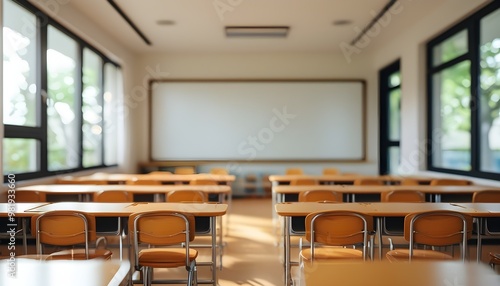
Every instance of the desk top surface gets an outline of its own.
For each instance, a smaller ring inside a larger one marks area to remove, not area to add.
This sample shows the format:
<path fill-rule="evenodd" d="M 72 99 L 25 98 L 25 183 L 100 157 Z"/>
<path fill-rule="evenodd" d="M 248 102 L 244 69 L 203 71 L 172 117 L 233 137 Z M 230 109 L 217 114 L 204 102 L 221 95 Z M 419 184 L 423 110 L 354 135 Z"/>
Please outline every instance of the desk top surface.
<path fill-rule="evenodd" d="M 293 180 L 302 179 L 312 179 L 320 181 L 331 182 L 352 182 L 358 179 L 372 179 L 381 180 L 389 182 L 398 182 L 407 179 L 417 180 L 421 183 L 428 183 L 433 179 L 429 177 L 413 176 L 406 176 L 384 175 L 380 176 L 376 175 L 347 174 L 329 175 L 320 175 L 305 174 L 301 175 L 272 175 L 268 177 L 271 182 L 289 182 Z"/>
<path fill-rule="evenodd" d="M 87 176 L 79 176 L 75 177 L 71 176 L 67 176 L 60 178 L 61 181 L 66 183 L 88 181 L 102 180 L 112 182 L 122 182 L 135 179 L 153 180 L 157 181 L 166 182 L 188 182 L 193 180 L 202 179 L 209 179 L 221 182 L 231 182 L 235 180 L 235 176 L 233 175 L 202 174 L 185 174 L 187 175 L 179 174 L 115 174 L 100 173 Z"/>
<path fill-rule="evenodd" d="M 66 210 L 81 211 L 96 215 L 96 216 L 125 217 L 136 212 L 160 210 L 170 211 L 174 211 L 190 213 L 196 216 L 221 216 L 227 213 L 227 204 L 209 203 L 107 203 L 85 202 L 62 202 L 47 204 L 26 210 L 27 213 L 35 214 L 42 212 L 58 210 Z"/>
<path fill-rule="evenodd" d="M 285 216 L 304 216 L 314 212 L 339 210 L 360 212 L 369 215 L 383 217 L 401 217 L 414 212 L 437 211 L 445 210 L 450 211 L 456 211 L 476 217 L 481 217 L 498 216 L 500 213 L 500 203 L 489 203 L 485 204 L 481 203 L 396 203 L 345 203 L 323 202 L 295 202 L 293 203 L 280 203 L 275 205 L 275 209 L 278 215 Z"/>
<path fill-rule="evenodd" d="M 500 276 L 484 264 L 455 262 L 422 262 L 400 263 L 376 262 L 323 262 L 305 263 L 301 268 L 301 275 L 302 281 L 308 286 L 352 285 L 417 286 L 451 286 L 486 285 L 500 285 Z"/>
<path fill-rule="evenodd" d="M 420 185 L 410 186 L 398 185 L 376 186 L 340 185 L 299 185 L 297 186 L 283 185 L 273 187 L 274 193 L 287 194 L 298 193 L 311 190 L 323 190 L 334 191 L 342 193 L 380 193 L 389 191 L 406 190 L 411 190 L 420 191 L 425 193 L 442 194 L 457 194 L 472 193 L 485 190 L 500 190 L 500 187 L 494 187 L 477 185 L 455 186 L 442 186 Z"/>
<path fill-rule="evenodd" d="M 120 261 L 113 260 L 107 261 L 96 259 L 84 261 L 71 260 L 67 261 L 58 260 L 50 261 L 43 261 L 18 257 L 15 261 L 15 276 L 11 278 L 8 260 L 0 260 L 0 268 L 3 272 L 0 276 L 0 285 L 25 286 L 29 285 L 44 286 L 65 286 L 69 285 L 76 286 L 86 286 L 90 285 L 97 286 L 116 286 L 120 285 L 127 275 L 130 268 L 130 264 L 128 260 Z"/>
<path fill-rule="evenodd" d="M 13 204 L 5 203 L 0 203 L 0 217 L 5 217 L 9 216 L 9 213 L 13 213 L 16 217 L 29 217 L 33 215 L 25 212 L 27 210 L 35 208 L 41 206 L 48 204 L 46 203 L 17 203 Z"/>
<path fill-rule="evenodd" d="M 194 190 L 209 193 L 231 193 L 231 187 L 227 185 L 96 185 L 74 184 L 50 184 L 48 185 L 36 185 L 21 187 L 16 189 L 16 192 L 29 191 L 35 191 L 47 193 L 60 194 L 73 194 L 93 193 L 101 191 L 111 191 L 116 190 L 137 193 L 164 193 L 176 190 Z"/>

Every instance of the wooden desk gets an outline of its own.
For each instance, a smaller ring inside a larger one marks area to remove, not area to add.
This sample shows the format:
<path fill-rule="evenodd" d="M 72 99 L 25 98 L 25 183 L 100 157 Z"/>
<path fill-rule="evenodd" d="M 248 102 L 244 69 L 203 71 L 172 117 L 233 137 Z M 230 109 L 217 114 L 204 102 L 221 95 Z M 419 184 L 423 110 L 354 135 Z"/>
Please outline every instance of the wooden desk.
<path fill-rule="evenodd" d="M 26 210 L 41 206 L 47 203 L 17 203 L 13 204 L 5 203 L 0 203 L 0 217 L 6 218 L 10 217 L 17 218 L 15 217 L 21 218 L 21 225 L 23 244 L 23 250 L 24 254 L 27 254 L 27 222 L 32 215 L 28 213 L 25 213 Z M 11 222 L 10 220 L 6 220 L 6 227 L 10 229 L 11 227 L 14 228 L 19 229 L 19 226 L 17 225 L 17 221 Z"/>
<path fill-rule="evenodd" d="M 277 202 L 284 202 L 284 195 L 289 194 L 298 194 L 305 191 L 314 190 L 321 190 L 334 191 L 340 193 L 349 195 L 350 201 L 354 203 L 356 194 L 380 194 L 387 191 L 412 190 L 423 192 L 432 196 L 434 202 L 441 202 L 441 195 L 446 194 L 457 194 L 461 195 L 465 194 L 472 195 L 474 192 L 486 190 L 500 190 L 500 188 L 476 185 L 458 186 L 436 186 L 426 185 L 406 186 L 398 185 L 376 186 L 366 186 L 344 185 L 335 185 L 299 186 L 282 185 L 273 187 L 276 194 Z"/>
<path fill-rule="evenodd" d="M 25 286 L 31 285 L 42 286 L 65 286 L 69 285 L 76 286 L 118 286 L 122 284 L 127 276 L 130 266 L 129 261 L 115 261 L 117 260 L 105 261 L 96 259 L 84 261 L 71 260 L 67 261 L 58 260 L 50 261 L 42 261 L 34 259 L 22 258 L 16 258 L 15 261 L 4 260 L 0 260 L 0 268 L 3 271 L 0 275 L 0 285 Z M 11 278 L 9 267 L 9 263 L 15 263 L 15 276 Z"/>
<path fill-rule="evenodd" d="M 114 190 L 129 192 L 135 194 L 151 194 L 155 195 L 155 201 L 158 202 L 163 199 L 159 196 L 171 191 L 184 190 L 192 190 L 201 191 L 208 194 L 214 194 L 218 196 L 218 200 L 221 204 L 225 201 L 223 196 L 228 195 L 230 199 L 231 191 L 231 187 L 227 185 L 158 185 L 96 185 L 74 184 L 52 184 L 50 185 L 36 185 L 21 187 L 16 189 L 16 192 L 31 191 L 37 191 L 49 195 L 69 195 L 74 194 L 87 196 L 86 197 L 85 201 L 91 201 L 91 194 L 103 191 L 116 191 Z"/>
<path fill-rule="evenodd" d="M 341 285 L 357 285 L 412 286 L 445 286 L 492 285 L 500 285 L 500 276 L 496 274 L 493 270 L 485 265 L 474 263 L 450 262 L 419 262 L 405 263 L 375 262 L 335 262 L 317 261 L 313 263 L 305 263 L 301 265 L 299 286 L 320 286 Z"/>
<path fill-rule="evenodd" d="M 217 235 L 216 218 L 225 215 L 227 211 L 227 204 L 209 203 L 125 203 L 69 202 L 48 204 L 30 209 L 25 211 L 32 213 L 60 210 L 72 210 L 81 211 L 101 217 L 120 217 L 127 218 L 133 213 L 145 211 L 163 210 L 164 211 L 175 211 L 189 213 L 199 217 L 210 217 L 210 225 L 212 230 L 211 239 L 212 259 L 210 265 L 212 268 L 212 279 L 207 281 L 199 280 L 200 283 L 217 285 L 217 246 L 221 244 L 217 242 Z"/>
<path fill-rule="evenodd" d="M 382 241 L 381 222 L 383 217 L 403 217 L 410 213 L 417 212 L 446 210 L 459 212 L 479 218 L 486 216 L 491 216 L 500 215 L 500 204 L 490 204 L 489 208 L 480 205 L 472 204 L 467 205 L 450 203 L 329 203 L 305 202 L 301 203 L 298 202 L 294 203 L 281 203 L 275 205 L 276 213 L 284 218 L 283 231 L 284 270 L 286 285 L 290 285 L 291 281 L 290 272 L 292 264 L 290 257 L 290 234 L 291 218 L 298 216 L 306 216 L 312 212 L 340 210 L 361 212 L 374 217 L 377 219 L 377 234 L 379 241 Z M 379 258 L 382 253 L 381 243 L 379 243 Z M 480 246 L 479 244 L 480 238 L 478 238 L 478 251 L 480 251 Z M 499 210 L 498 213 L 492 212 L 492 209 Z"/>
<path fill-rule="evenodd" d="M 182 175 L 180 174 L 115 174 L 100 173 L 91 175 L 74 177 L 72 176 L 61 177 L 59 181 L 65 184 L 69 184 L 88 181 L 94 181 L 99 180 L 106 181 L 111 184 L 123 184 L 130 180 L 137 179 L 151 180 L 158 181 L 165 184 L 170 183 L 170 184 L 177 183 L 188 183 L 193 180 L 202 179 L 209 179 L 217 181 L 220 184 L 231 184 L 235 179 L 234 175 L 199 174 Z"/>
<path fill-rule="evenodd" d="M 269 176 L 269 180 L 273 183 L 273 186 L 284 184 L 289 184 L 291 181 L 301 179 L 310 179 L 318 181 L 321 184 L 353 184 L 354 181 L 358 179 L 373 179 L 380 180 L 384 181 L 389 184 L 399 184 L 402 180 L 407 179 L 413 179 L 419 181 L 420 184 L 429 184 L 432 179 L 428 177 L 408 176 L 401 176 L 385 175 L 381 176 L 375 175 L 366 175 L 348 174 L 344 175 L 340 174 L 338 175 L 273 175 Z"/>

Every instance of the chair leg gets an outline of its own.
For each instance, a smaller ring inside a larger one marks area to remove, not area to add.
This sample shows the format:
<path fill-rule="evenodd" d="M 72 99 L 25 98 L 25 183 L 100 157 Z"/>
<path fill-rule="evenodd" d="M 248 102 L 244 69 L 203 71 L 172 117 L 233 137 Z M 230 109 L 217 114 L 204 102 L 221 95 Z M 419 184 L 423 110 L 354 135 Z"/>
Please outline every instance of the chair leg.
<path fill-rule="evenodd" d="M 143 285 L 146 286 L 150 286 L 152 282 L 152 268 L 150 267 L 145 267 L 144 265 L 143 270 Z"/>

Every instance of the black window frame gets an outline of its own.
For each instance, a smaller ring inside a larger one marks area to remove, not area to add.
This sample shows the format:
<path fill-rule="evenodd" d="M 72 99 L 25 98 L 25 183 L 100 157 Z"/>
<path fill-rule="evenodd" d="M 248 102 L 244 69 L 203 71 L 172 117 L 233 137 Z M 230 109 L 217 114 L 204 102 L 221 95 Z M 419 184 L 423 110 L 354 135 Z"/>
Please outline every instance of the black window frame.
<path fill-rule="evenodd" d="M 32 127 L 3 124 L 4 128 L 4 134 L 3 138 L 35 139 L 39 141 L 39 149 L 37 150 L 38 164 L 39 171 L 33 172 L 13 173 L 18 181 L 40 178 L 81 171 L 117 166 L 117 164 L 105 165 L 105 141 L 104 114 L 103 115 L 102 128 L 101 156 L 102 164 L 90 167 L 83 167 L 82 163 L 83 155 L 83 132 L 81 127 L 83 118 L 82 106 L 83 70 L 83 50 L 87 48 L 98 55 L 102 60 L 101 70 L 100 99 L 104 111 L 104 104 L 103 95 L 105 91 L 105 80 L 104 68 L 106 64 L 111 64 L 120 69 L 120 65 L 113 61 L 99 50 L 81 38 L 54 19 L 27 1 L 15 0 L 9 0 L 33 14 L 36 18 L 37 49 L 36 58 L 37 63 L 36 80 L 36 84 L 41 87 L 37 91 L 37 103 L 36 107 L 39 114 L 39 126 Z M 52 171 L 48 171 L 48 163 L 47 106 L 46 102 L 47 98 L 47 51 L 48 27 L 52 26 L 75 41 L 78 46 L 78 59 L 75 59 L 77 63 L 76 67 L 79 78 L 75 83 L 75 88 L 77 89 L 76 110 L 80 111 L 78 115 L 79 117 L 79 157 L 78 167 L 74 168 Z M 8 182 L 8 176 L 13 174 L 4 174 L 4 182 Z"/>
<path fill-rule="evenodd" d="M 427 169 L 431 171 L 500 181 L 500 173 L 487 172 L 481 171 L 480 164 L 480 159 L 481 153 L 479 141 L 481 140 L 480 135 L 480 112 L 479 107 L 480 93 L 480 53 L 479 49 L 480 41 L 480 21 L 486 16 L 500 8 L 500 1 L 494 1 L 443 33 L 429 41 L 426 46 L 427 60 L 426 64 L 427 74 L 427 139 Z M 470 102 L 471 120 L 471 170 L 469 171 L 437 167 L 433 165 L 434 141 L 433 108 L 434 110 L 432 93 L 433 89 L 433 75 L 442 71 L 463 61 L 470 61 L 470 75 L 471 83 L 470 90 L 471 98 Z M 453 59 L 437 65 L 433 65 L 434 59 L 433 48 L 437 46 L 463 30 L 467 30 L 468 38 L 468 52 Z"/>

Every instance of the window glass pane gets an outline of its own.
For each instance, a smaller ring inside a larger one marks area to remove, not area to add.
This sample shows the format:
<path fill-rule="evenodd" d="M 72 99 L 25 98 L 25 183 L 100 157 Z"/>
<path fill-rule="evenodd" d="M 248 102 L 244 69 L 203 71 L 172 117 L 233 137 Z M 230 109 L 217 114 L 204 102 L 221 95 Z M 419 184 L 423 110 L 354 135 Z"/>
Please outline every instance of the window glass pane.
<path fill-rule="evenodd" d="M 434 147 L 432 156 L 434 167 L 463 170 L 470 170 L 471 166 L 471 113 L 469 105 L 470 103 L 470 61 L 464 61 L 433 75 L 433 102 L 433 117 L 434 129 L 432 130 Z"/>
<path fill-rule="evenodd" d="M 104 68 L 105 76 L 105 91 L 103 96 L 104 100 L 104 131 L 105 153 L 105 164 L 110 165 L 117 164 L 118 144 L 118 113 L 121 108 L 118 108 L 118 100 L 119 84 L 121 83 L 119 70 L 112 64 L 106 63 Z"/>
<path fill-rule="evenodd" d="M 3 173 L 4 175 L 39 171 L 39 154 L 38 150 L 39 146 L 38 141 L 34 139 L 8 138 L 3 138 Z"/>
<path fill-rule="evenodd" d="M 480 64 L 481 68 L 480 83 L 481 88 L 480 105 L 480 114 L 481 134 L 480 138 L 481 162 L 481 170 L 489 172 L 500 173 L 500 75 L 500 32 L 497 27 L 500 27 L 500 10 L 495 11 L 481 20 L 481 43 L 480 50 L 481 60 Z"/>
<path fill-rule="evenodd" d="M 83 54 L 83 84 L 82 101 L 83 123 L 82 127 L 83 135 L 83 166 L 86 167 L 97 166 L 102 164 L 102 113 L 103 112 L 102 105 L 101 87 L 102 69 L 102 59 L 95 53 L 85 47 Z"/>
<path fill-rule="evenodd" d="M 389 155 L 388 162 L 389 164 L 388 169 L 390 174 L 397 174 L 400 163 L 400 147 L 398 146 L 392 146 L 394 147 L 389 147 Z"/>
<path fill-rule="evenodd" d="M 4 124 L 27 126 L 38 126 L 37 101 L 36 71 L 37 67 L 36 54 L 36 40 L 37 36 L 36 17 L 32 14 L 11 1 L 4 1 L 3 28 L 3 68 L 5 72 L 3 74 L 3 120 Z"/>
<path fill-rule="evenodd" d="M 388 86 L 391 88 L 399 86 L 401 83 L 401 79 L 400 72 L 395 72 L 389 76 L 389 79 Z"/>
<path fill-rule="evenodd" d="M 390 92 L 389 97 L 389 141 L 400 141 L 400 125 L 401 121 L 400 116 L 400 107 L 401 93 L 401 89 L 395 89 Z"/>
<path fill-rule="evenodd" d="M 76 68 L 76 60 L 78 57 L 78 46 L 75 41 L 54 27 L 48 26 L 47 72 L 48 88 L 47 113 L 47 118 L 48 128 L 47 132 L 48 140 L 48 168 L 50 171 L 75 168 L 78 167 L 79 161 L 79 117 L 76 107 L 78 74 Z"/>
<path fill-rule="evenodd" d="M 436 66 L 446 62 L 464 54 L 468 52 L 468 37 L 467 30 L 463 30 L 433 48 L 433 65 Z"/>

